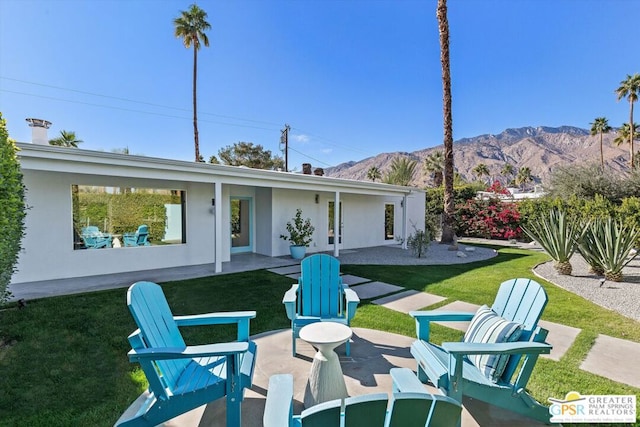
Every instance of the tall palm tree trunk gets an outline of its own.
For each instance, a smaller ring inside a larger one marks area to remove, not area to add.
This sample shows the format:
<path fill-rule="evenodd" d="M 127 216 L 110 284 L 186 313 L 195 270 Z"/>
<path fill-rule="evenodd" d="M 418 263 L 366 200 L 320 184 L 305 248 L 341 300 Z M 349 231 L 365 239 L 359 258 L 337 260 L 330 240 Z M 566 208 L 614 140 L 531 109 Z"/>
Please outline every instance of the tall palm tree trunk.
<path fill-rule="evenodd" d="M 194 134 L 195 156 L 195 162 L 199 162 L 200 160 L 199 139 L 197 121 L 197 95 L 196 97 L 197 89 L 197 50 L 198 52 L 197 46 L 194 46 L 194 56 L 193 79 L 193 120 Z"/>
<path fill-rule="evenodd" d="M 600 131 L 600 145 L 601 163 L 601 168 L 604 173 L 604 164 L 603 145 L 603 133 L 604 132 Z"/>
<path fill-rule="evenodd" d="M 437 9 L 437 15 L 440 39 L 442 76 L 443 88 L 443 116 L 444 138 L 444 172 L 443 176 L 444 184 L 444 209 L 442 221 L 442 230 L 441 243 L 453 243 L 455 238 L 454 227 L 454 199 L 453 186 L 454 170 L 452 117 L 451 77 L 450 72 L 449 31 L 446 0 L 438 0 Z"/>
<path fill-rule="evenodd" d="M 633 139 L 634 141 L 635 132 L 633 118 L 633 102 L 634 101 L 630 100 L 630 134 L 629 138 L 630 148 L 630 168 L 633 170 L 635 166 L 634 157 L 634 144 Z"/>

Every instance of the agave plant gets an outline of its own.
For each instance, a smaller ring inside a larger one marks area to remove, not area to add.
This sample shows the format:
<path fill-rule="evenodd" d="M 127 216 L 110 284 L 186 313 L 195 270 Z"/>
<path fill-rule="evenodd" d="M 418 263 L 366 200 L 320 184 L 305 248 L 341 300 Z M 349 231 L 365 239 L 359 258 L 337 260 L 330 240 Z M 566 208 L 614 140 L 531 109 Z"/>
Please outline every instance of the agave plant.
<path fill-rule="evenodd" d="M 548 215 L 543 215 L 531 221 L 528 225 L 522 227 L 525 233 L 539 244 L 555 262 L 554 266 L 559 274 L 570 275 L 572 271 L 572 266 L 569 260 L 575 252 L 577 247 L 576 242 L 581 239 L 586 227 L 581 221 L 570 220 L 564 211 L 555 208 L 550 210 Z"/>
<path fill-rule="evenodd" d="M 605 270 L 602 264 L 597 247 L 597 243 L 600 239 L 600 232 L 602 229 L 602 219 L 596 219 L 587 226 L 586 226 L 584 235 L 577 242 L 577 249 L 589 266 L 591 272 L 599 276 L 603 276 Z"/>
<path fill-rule="evenodd" d="M 584 236 L 591 234 L 593 238 L 589 243 L 589 256 L 594 258 L 601 266 L 606 280 L 617 282 L 622 281 L 623 277 L 622 270 L 636 255 L 630 255 L 631 251 L 634 247 L 637 240 L 640 236 L 640 230 L 633 226 L 629 226 L 625 225 L 620 221 L 615 220 L 610 217 L 602 220 L 595 220 L 590 227 L 590 230 Z"/>

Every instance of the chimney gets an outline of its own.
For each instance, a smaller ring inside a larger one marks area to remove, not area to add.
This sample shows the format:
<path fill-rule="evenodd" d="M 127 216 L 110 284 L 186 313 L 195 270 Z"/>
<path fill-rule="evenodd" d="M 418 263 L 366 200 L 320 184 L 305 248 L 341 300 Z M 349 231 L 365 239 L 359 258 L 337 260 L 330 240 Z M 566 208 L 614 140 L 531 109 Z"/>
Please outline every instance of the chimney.
<path fill-rule="evenodd" d="M 48 145 L 47 129 L 51 126 L 51 122 L 41 119 L 31 118 L 27 118 L 26 120 L 32 128 L 32 143 L 42 145 Z"/>
<path fill-rule="evenodd" d="M 303 174 L 306 174 L 311 175 L 312 172 L 311 165 L 310 163 L 303 163 L 302 166 L 302 170 Z"/>
<path fill-rule="evenodd" d="M 324 175 L 324 171 L 323 168 L 316 168 L 314 171 L 314 175 L 318 176 L 322 176 Z"/>

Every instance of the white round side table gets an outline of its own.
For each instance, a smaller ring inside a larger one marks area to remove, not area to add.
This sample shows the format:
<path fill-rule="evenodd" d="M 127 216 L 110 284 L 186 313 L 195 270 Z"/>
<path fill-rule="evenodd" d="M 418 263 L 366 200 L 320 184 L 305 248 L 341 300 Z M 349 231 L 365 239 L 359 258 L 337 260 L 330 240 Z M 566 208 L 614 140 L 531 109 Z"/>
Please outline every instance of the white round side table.
<path fill-rule="evenodd" d="M 352 332 L 350 328 L 344 324 L 333 322 L 317 322 L 304 326 L 299 333 L 299 337 L 313 346 L 318 350 L 314 357 L 309 376 L 304 398 L 304 407 L 308 408 L 321 402 L 348 397 L 345 383 L 338 356 L 334 349 L 351 338 Z"/>

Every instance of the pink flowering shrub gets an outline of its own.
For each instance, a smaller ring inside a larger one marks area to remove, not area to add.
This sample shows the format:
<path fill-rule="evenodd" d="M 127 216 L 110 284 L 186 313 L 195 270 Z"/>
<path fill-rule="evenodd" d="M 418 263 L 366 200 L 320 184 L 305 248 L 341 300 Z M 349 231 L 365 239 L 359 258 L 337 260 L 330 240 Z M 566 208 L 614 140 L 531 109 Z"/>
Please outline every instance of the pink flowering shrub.
<path fill-rule="evenodd" d="M 507 188 L 503 186 L 500 182 L 496 180 L 491 186 L 487 188 L 486 192 L 491 192 L 498 195 L 504 195 L 511 196 L 511 194 Z"/>
<path fill-rule="evenodd" d="M 515 203 L 507 202 L 503 202 L 497 199 L 483 200 L 472 199 L 456 206 L 456 234 L 460 236 L 503 239 L 519 239 L 522 235 L 522 230 L 519 225 L 520 223 L 520 214 Z"/>

